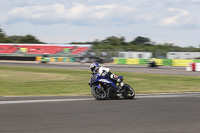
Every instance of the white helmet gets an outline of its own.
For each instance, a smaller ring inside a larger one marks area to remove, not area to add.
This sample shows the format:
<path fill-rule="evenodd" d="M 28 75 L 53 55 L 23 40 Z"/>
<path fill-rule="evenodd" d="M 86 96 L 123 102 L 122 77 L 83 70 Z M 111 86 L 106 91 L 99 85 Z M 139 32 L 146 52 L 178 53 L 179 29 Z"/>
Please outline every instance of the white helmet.
<path fill-rule="evenodd" d="M 97 71 L 99 67 L 99 65 L 96 61 L 94 64 L 93 62 L 90 66 L 91 71 L 93 72 L 97 72 Z"/>

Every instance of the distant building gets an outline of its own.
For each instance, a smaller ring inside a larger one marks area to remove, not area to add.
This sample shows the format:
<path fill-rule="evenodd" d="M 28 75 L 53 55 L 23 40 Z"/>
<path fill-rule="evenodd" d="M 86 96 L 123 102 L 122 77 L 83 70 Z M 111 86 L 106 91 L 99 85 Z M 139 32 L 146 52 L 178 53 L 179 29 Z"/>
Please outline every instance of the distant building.
<path fill-rule="evenodd" d="M 130 51 L 122 51 L 118 53 L 118 57 L 121 58 L 135 58 L 144 59 L 148 59 L 152 57 L 152 53 L 150 52 L 144 52 Z"/>
<path fill-rule="evenodd" d="M 200 56 L 200 52 L 169 52 L 166 54 L 166 58 L 169 59 L 192 59 L 199 58 Z"/>

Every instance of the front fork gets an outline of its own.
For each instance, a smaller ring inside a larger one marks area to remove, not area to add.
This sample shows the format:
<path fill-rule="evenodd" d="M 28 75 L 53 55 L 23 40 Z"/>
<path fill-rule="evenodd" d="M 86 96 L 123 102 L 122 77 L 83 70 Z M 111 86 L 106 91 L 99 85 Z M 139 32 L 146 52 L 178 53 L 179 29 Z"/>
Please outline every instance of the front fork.
<path fill-rule="evenodd" d="M 96 86 L 98 87 L 100 91 L 104 92 L 104 89 L 100 83 Z"/>
<path fill-rule="evenodd" d="M 120 84 L 120 87 L 124 86 L 124 83 L 122 81 Z"/>
<path fill-rule="evenodd" d="M 119 76 L 119 78 L 121 79 L 121 83 L 120 81 L 119 85 L 120 88 L 121 90 L 123 85 L 124 87 L 123 78 L 124 80 L 123 76 Z"/>
<path fill-rule="evenodd" d="M 124 85 L 123 81 L 122 83 L 121 81 L 118 86 L 120 90 L 121 90 Z"/>

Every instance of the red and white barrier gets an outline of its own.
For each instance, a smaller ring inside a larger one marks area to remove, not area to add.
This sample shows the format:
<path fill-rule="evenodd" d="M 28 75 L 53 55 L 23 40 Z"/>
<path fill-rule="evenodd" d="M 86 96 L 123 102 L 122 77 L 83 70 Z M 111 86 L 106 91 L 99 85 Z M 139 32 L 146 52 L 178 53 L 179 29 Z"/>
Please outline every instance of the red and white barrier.
<path fill-rule="evenodd" d="M 186 67 L 186 71 L 200 71 L 200 63 L 190 63 L 188 67 Z"/>

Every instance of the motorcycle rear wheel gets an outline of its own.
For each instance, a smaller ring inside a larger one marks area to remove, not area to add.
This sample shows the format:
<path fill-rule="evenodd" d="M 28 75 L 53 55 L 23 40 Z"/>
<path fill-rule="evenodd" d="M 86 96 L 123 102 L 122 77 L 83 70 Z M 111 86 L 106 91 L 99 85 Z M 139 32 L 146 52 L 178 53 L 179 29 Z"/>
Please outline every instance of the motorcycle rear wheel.
<path fill-rule="evenodd" d="M 122 96 L 126 99 L 133 99 L 135 96 L 135 92 L 133 88 L 129 85 L 128 84 L 124 84 L 123 88 L 122 86 L 123 93 L 122 91 Z"/>
<path fill-rule="evenodd" d="M 107 98 L 107 93 L 103 88 L 103 91 L 98 88 L 98 87 L 94 85 L 91 87 L 91 91 L 92 95 L 96 98 L 94 99 L 101 100 L 106 100 Z"/>

